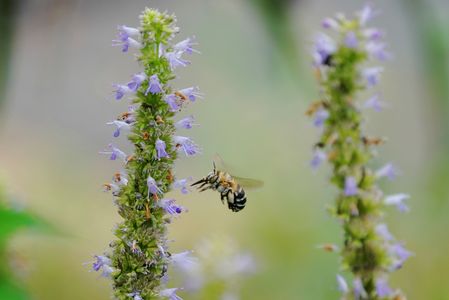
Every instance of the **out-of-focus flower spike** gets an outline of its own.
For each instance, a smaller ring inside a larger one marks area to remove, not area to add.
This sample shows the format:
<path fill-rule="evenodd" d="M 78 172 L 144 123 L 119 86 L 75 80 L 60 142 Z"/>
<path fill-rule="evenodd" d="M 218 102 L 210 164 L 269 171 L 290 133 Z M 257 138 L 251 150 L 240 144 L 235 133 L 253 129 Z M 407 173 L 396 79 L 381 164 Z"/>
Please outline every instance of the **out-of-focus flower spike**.
<path fill-rule="evenodd" d="M 409 206 L 404 202 L 410 198 L 411 197 L 407 194 L 401 193 L 400 194 L 396 194 L 387 196 L 385 197 L 384 202 L 387 205 L 393 205 L 401 212 L 408 212 L 409 210 Z"/>

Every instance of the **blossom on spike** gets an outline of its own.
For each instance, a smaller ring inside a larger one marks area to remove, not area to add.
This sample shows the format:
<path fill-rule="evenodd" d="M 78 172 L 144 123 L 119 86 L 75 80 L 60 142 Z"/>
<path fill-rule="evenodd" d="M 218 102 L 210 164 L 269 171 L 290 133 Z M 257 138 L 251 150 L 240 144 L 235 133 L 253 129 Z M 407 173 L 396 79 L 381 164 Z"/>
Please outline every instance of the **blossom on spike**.
<path fill-rule="evenodd" d="M 382 110 L 385 105 L 380 99 L 380 95 L 376 94 L 371 97 L 364 103 L 364 107 L 372 109 L 378 112 L 382 111 Z"/>
<path fill-rule="evenodd" d="M 390 246 L 390 250 L 391 254 L 395 257 L 395 260 L 392 267 L 394 271 L 401 268 L 405 261 L 413 255 L 413 253 L 409 251 L 400 243 L 397 243 Z"/>
<path fill-rule="evenodd" d="M 146 77 L 145 73 L 141 72 L 141 73 L 134 74 L 131 81 L 127 84 L 128 88 L 134 92 L 136 92 L 144 81 L 145 81 L 147 77 Z"/>
<path fill-rule="evenodd" d="M 386 51 L 386 44 L 380 42 L 372 41 L 367 43 L 366 42 L 365 48 L 370 57 L 373 58 L 380 60 L 378 61 L 383 61 L 387 60 L 391 58 L 391 54 L 390 53 Z"/>
<path fill-rule="evenodd" d="M 375 12 L 370 4 L 366 4 L 363 8 L 358 14 L 359 18 L 359 22 L 361 26 L 365 26 L 367 22 L 368 22 L 373 18 L 374 18 L 377 13 Z"/>
<path fill-rule="evenodd" d="M 140 31 L 136 28 L 131 27 L 124 25 L 120 25 L 122 26 L 118 26 L 119 34 L 122 36 L 136 36 L 140 34 Z"/>
<path fill-rule="evenodd" d="M 190 54 L 191 54 L 194 52 L 199 54 L 200 52 L 197 50 L 193 49 L 193 46 L 198 45 L 198 43 L 194 42 L 195 37 L 191 37 L 193 38 L 188 38 L 174 45 L 173 49 L 177 52 L 181 54 L 185 53 Z"/>
<path fill-rule="evenodd" d="M 105 150 L 99 153 L 101 154 L 105 154 L 110 155 L 110 160 L 115 160 L 118 158 L 119 158 L 126 162 L 128 157 L 125 153 L 118 148 L 113 145 L 114 144 L 109 144 L 108 147 L 109 150 Z"/>
<path fill-rule="evenodd" d="M 190 129 L 195 125 L 194 122 L 195 121 L 193 116 L 189 116 L 182 119 L 175 123 L 176 128 L 181 129 L 179 128 Z"/>
<path fill-rule="evenodd" d="M 125 96 L 133 93 L 133 91 L 126 85 L 116 84 L 112 85 L 116 88 L 115 93 L 115 98 L 116 100 L 120 100 Z"/>
<path fill-rule="evenodd" d="M 358 189 L 356 180 L 354 177 L 350 176 L 348 177 L 346 177 L 345 182 L 344 188 L 344 192 L 345 196 L 353 196 L 357 194 L 358 193 Z"/>
<path fill-rule="evenodd" d="M 353 282 L 354 292 L 355 299 L 366 299 L 368 296 L 366 291 L 360 278 L 361 277 L 356 277 Z"/>
<path fill-rule="evenodd" d="M 128 180 L 126 174 L 125 174 L 121 172 L 118 172 L 114 174 L 113 179 L 114 182 L 119 185 L 126 185 L 128 184 Z"/>
<path fill-rule="evenodd" d="M 320 149 L 316 149 L 313 154 L 313 157 L 310 163 L 310 164 L 313 169 L 317 169 L 322 163 L 322 162 L 326 160 L 327 156 L 326 152 Z"/>
<path fill-rule="evenodd" d="M 332 29 L 336 31 L 338 31 L 340 29 L 340 25 L 337 20 L 336 20 L 333 18 L 327 18 L 323 20 L 321 24 L 323 28 L 328 29 Z"/>
<path fill-rule="evenodd" d="M 166 52 L 164 55 L 168 61 L 172 70 L 173 70 L 179 66 L 184 67 L 188 66 L 190 63 L 189 61 L 182 59 L 182 53 L 178 52 Z"/>
<path fill-rule="evenodd" d="M 149 94 L 147 93 L 155 94 L 162 93 L 162 86 L 160 82 L 157 74 L 153 74 L 149 79 L 148 89 L 146 90 L 145 95 Z"/>
<path fill-rule="evenodd" d="M 113 40 L 113 46 L 121 46 L 122 48 L 122 52 L 126 52 L 128 51 L 130 47 L 138 49 L 142 47 L 142 44 L 130 36 L 129 31 L 131 30 L 122 30 L 120 29 L 118 34 L 118 38 L 117 40 Z M 129 28 L 131 27 L 126 27 Z"/>
<path fill-rule="evenodd" d="M 334 41 L 327 35 L 323 33 L 320 33 L 315 39 L 314 49 L 312 54 L 314 59 L 315 66 L 325 65 L 329 64 L 329 60 L 331 55 L 336 51 L 336 46 Z"/>
<path fill-rule="evenodd" d="M 143 300 L 143 299 L 140 294 L 139 292 L 134 292 L 127 295 L 133 299 L 131 300 Z"/>
<path fill-rule="evenodd" d="M 150 194 L 155 195 L 159 194 L 163 194 L 162 190 L 158 187 L 156 182 L 155 179 L 150 176 L 148 176 L 147 181 L 148 192 L 148 196 L 149 198 Z"/>
<path fill-rule="evenodd" d="M 159 296 L 168 298 L 170 300 L 182 300 L 182 298 L 177 295 L 176 296 L 176 292 L 181 288 L 169 288 L 171 289 L 166 289 L 162 290 L 159 292 Z"/>
<path fill-rule="evenodd" d="M 167 213 L 173 216 L 176 216 L 180 214 L 184 211 L 186 211 L 183 207 L 176 204 L 175 203 L 175 199 L 165 199 L 165 198 L 158 201 L 158 205 L 166 211 L 166 213 Z"/>
<path fill-rule="evenodd" d="M 357 48 L 358 46 L 358 39 L 355 32 L 353 31 L 351 31 L 347 33 L 345 39 L 345 45 L 349 48 Z"/>
<path fill-rule="evenodd" d="M 409 208 L 405 202 L 405 200 L 407 200 L 411 197 L 407 194 L 399 193 L 401 194 L 396 194 L 387 196 L 385 197 L 384 202 L 386 205 L 393 205 L 401 212 L 405 212 L 409 211 Z"/>
<path fill-rule="evenodd" d="M 382 298 L 391 296 L 393 291 L 392 290 L 389 286 L 386 278 L 377 278 L 375 285 L 377 295 Z"/>
<path fill-rule="evenodd" d="M 164 158 L 169 156 L 166 151 L 166 146 L 165 142 L 159 139 L 157 139 L 155 145 L 156 150 L 157 154 L 156 155 L 158 159 Z"/>
<path fill-rule="evenodd" d="M 203 94 L 199 92 L 199 87 L 195 86 L 193 87 L 185 88 L 178 91 L 178 94 L 188 99 L 193 102 L 198 98 L 203 98 Z"/>
<path fill-rule="evenodd" d="M 108 125 L 112 125 L 116 126 L 116 129 L 113 134 L 114 137 L 118 137 L 119 136 L 122 129 L 130 129 L 130 127 L 131 127 L 129 123 L 122 121 L 114 120 L 114 121 L 106 123 Z"/>
<path fill-rule="evenodd" d="M 381 67 L 370 67 L 372 68 L 367 68 L 362 71 L 362 75 L 366 81 L 368 87 L 372 87 L 378 84 L 380 77 L 381 73 L 383 72 L 383 68 Z"/>
<path fill-rule="evenodd" d="M 174 135 L 173 140 L 177 149 L 182 149 L 187 156 L 192 156 L 199 153 L 200 151 L 199 147 L 193 142 L 190 138 L 182 136 L 175 136 Z"/>
<path fill-rule="evenodd" d="M 175 94 L 170 94 L 165 96 L 164 101 L 169 105 L 171 113 L 172 112 L 174 112 L 179 111 L 181 107 L 178 101 L 178 99 Z"/>
<path fill-rule="evenodd" d="M 186 179 L 182 179 L 176 180 L 173 184 L 173 188 L 178 189 L 182 192 L 181 193 L 185 194 L 189 193 L 188 184 L 188 182 L 192 179 L 190 178 L 184 178 Z"/>
<path fill-rule="evenodd" d="M 329 113 L 326 109 L 322 108 L 319 108 L 316 112 L 314 118 L 314 126 L 319 128 L 323 126 L 324 122 L 328 119 L 330 114 Z"/>
<path fill-rule="evenodd" d="M 394 180 L 399 174 L 399 172 L 395 166 L 391 163 L 389 163 L 387 164 L 375 172 L 377 178 L 387 177 L 390 181 Z"/>
<path fill-rule="evenodd" d="M 348 293 L 349 289 L 348 285 L 346 281 L 341 275 L 337 274 L 337 282 L 339 291 L 343 293 L 344 294 Z"/>
<path fill-rule="evenodd" d="M 388 241 L 393 241 L 394 239 L 393 235 L 392 235 L 388 229 L 387 225 L 382 223 L 383 224 L 378 224 L 375 229 L 377 234 L 385 240 Z"/>
<path fill-rule="evenodd" d="M 108 257 L 104 256 L 99 256 L 95 255 L 94 257 L 96 260 L 92 265 L 92 269 L 95 271 L 100 271 L 98 270 L 102 269 L 102 276 L 105 277 L 109 277 L 112 272 L 114 271 L 112 267 L 111 266 L 111 261 Z"/>
<path fill-rule="evenodd" d="M 183 270 L 189 270 L 196 267 L 198 263 L 197 259 L 191 255 L 193 251 L 185 251 L 175 254 L 173 254 L 170 258 L 174 266 L 175 266 Z"/>

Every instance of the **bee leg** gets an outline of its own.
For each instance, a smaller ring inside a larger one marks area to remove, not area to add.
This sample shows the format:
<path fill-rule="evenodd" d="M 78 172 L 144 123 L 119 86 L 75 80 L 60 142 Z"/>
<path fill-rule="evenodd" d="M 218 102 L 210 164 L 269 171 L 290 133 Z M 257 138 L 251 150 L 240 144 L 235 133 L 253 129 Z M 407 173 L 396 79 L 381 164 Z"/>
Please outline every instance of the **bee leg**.
<path fill-rule="evenodd" d="M 211 188 L 211 186 L 209 185 L 203 188 L 199 189 L 199 192 L 202 192 L 207 190 Z"/>
<path fill-rule="evenodd" d="M 201 183 L 207 183 L 206 179 L 204 178 L 201 179 L 191 184 L 191 186 L 194 186 Z"/>

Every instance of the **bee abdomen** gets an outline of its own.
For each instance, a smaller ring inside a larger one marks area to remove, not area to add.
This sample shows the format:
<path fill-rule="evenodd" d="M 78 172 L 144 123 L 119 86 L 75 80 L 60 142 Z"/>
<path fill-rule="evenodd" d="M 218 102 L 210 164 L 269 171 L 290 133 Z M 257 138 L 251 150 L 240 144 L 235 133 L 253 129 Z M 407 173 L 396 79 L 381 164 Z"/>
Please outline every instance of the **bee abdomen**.
<path fill-rule="evenodd" d="M 235 212 L 237 212 L 243 209 L 245 206 L 247 200 L 246 195 L 243 189 L 240 187 L 237 191 L 233 193 L 233 200 L 231 203 L 228 198 L 228 208 Z"/>

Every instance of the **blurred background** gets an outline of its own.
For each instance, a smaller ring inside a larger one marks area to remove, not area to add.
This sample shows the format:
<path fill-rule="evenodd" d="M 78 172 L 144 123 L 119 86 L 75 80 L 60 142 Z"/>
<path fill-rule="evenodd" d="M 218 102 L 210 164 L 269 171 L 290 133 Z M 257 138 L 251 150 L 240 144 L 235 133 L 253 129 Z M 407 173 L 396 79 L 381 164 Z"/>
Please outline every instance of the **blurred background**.
<path fill-rule="evenodd" d="M 317 97 L 317 88 L 313 80 L 309 54 L 314 34 L 320 29 L 320 20 L 337 12 L 351 13 L 361 8 L 363 1 L 287 0 L 188 0 L 121 1 L 115 0 L 0 0 L 0 69 L 0 181 L 9 203 L 48 222 L 54 231 L 23 231 L 11 238 L 4 252 L 17 286 L 29 294 L 20 299 L 66 300 L 85 299 L 110 299 L 109 282 L 88 271 L 91 267 L 83 264 L 104 251 L 112 237 L 112 227 L 119 219 L 110 194 L 102 192 L 101 186 L 121 166 L 98 154 L 112 139 L 113 129 L 104 124 L 126 109 L 128 103 L 112 101 L 112 83 L 126 82 L 139 68 L 132 55 L 110 46 L 118 25 L 137 26 L 139 13 L 146 5 L 176 13 L 181 31 L 178 39 L 193 35 L 197 37 L 202 55 L 193 57 L 191 66 L 178 72 L 177 87 L 199 85 L 206 96 L 181 114 L 194 114 L 200 126 L 187 133 L 204 149 L 201 156 L 179 160 L 176 166 L 176 176 L 202 177 L 211 170 L 213 154 L 217 152 L 243 176 L 265 180 L 264 188 L 250 193 L 246 209 L 236 214 L 223 207 L 216 192 L 194 193 L 178 198 L 190 211 L 169 227 L 173 252 L 190 249 L 208 237 L 224 236 L 255 256 L 258 272 L 242 282 L 241 299 L 338 299 L 335 275 L 339 267 L 337 255 L 321 252 L 316 245 L 329 242 L 341 243 L 338 222 L 327 215 L 325 207 L 333 202 L 335 190 L 327 184 L 329 168 L 313 172 L 309 167 L 312 147 L 319 135 L 304 114 L 309 103 Z M 379 0 L 374 3 L 382 13 L 373 23 L 387 31 L 387 40 L 394 58 L 387 66 L 380 89 L 389 106 L 383 113 L 368 113 L 366 129 L 371 135 L 388 136 L 388 143 L 380 149 L 375 166 L 392 161 L 401 169 L 402 177 L 384 186 L 387 193 L 405 192 L 412 194 L 410 214 L 401 215 L 391 209 L 386 217 L 393 233 L 415 254 L 392 278 L 393 285 L 401 287 L 411 299 L 449 300 L 449 107 L 449 2 L 445 0 Z M 121 139 L 115 144 L 124 145 L 125 141 Z M 184 294 L 185 299 L 197 299 Z"/>

